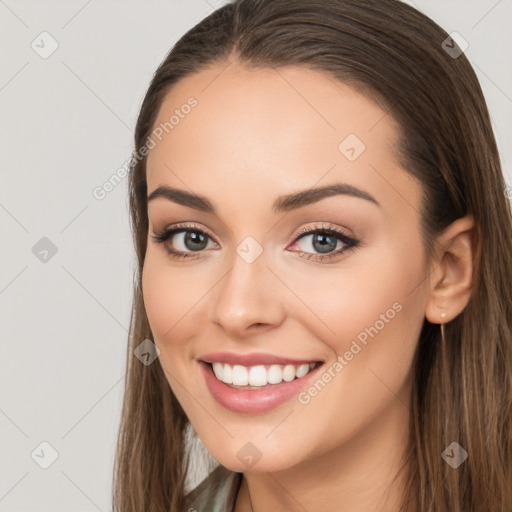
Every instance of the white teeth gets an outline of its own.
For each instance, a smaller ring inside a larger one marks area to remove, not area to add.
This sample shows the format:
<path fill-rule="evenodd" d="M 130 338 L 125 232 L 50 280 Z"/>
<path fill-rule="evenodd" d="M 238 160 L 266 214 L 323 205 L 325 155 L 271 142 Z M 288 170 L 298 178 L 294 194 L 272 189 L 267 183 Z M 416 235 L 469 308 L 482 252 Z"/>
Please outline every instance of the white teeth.
<path fill-rule="evenodd" d="M 223 370 L 222 380 L 224 382 L 228 384 L 232 384 L 233 382 L 233 371 L 231 366 L 229 365 L 222 365 L 222 363 L 218 363 L 220 364 L 224 367 Z"/>
<path fill-rule="evenodd" d="M 273 364 L 268 367 L 264 365 L 260 365 L 249 367 L 238 365 L 232 365 L 225 363 L 215 362 L 212 364 L 214 375 L 220 380 L 227 384 L 231 384 L 234 386 L 241 386 L 262 387 L 268 384 L 278 384 L 283 381 L 290 382 L 297 378 L 301 378 L 311 371 L 314 367 L 316 363 L 308 363 L 297 365 L 288 364 L 284 365 Z"/>
<path fill-rule="evenodd" d="M 296 371 L 295 372 L 295 368 L 293 365 L 289 364 L 284 367 L 283 374 L 283 379 L 287 382 L 294 380 Z"/>
<path fill-rule="evenodd" d="M 260 365 L 261 366 L 256 366 L 250 367 L 248 377 L 248 381 L 249 385 L 254 386 L 263 386 L 267 384 L 267 374 L 266 370 L 264 366 Z"/>
<path fill-rule="evenodd" d="M 297 368 L 296 373 L 297 378 L 299 378 L 309 373 L 311 365 L 307 364 L 302 364 L 304 365 L 301 365 Z"/>
<path fill-rule="evenodd" d="M 219 380 L 223 380 L 223 364 L 218 362 L 215 362 L 211 365 L 213 366 L 213 370 L 215 375 Z"/>
<path fill-rule="evenodd" d="M 277 365 L 271 365 L 268 371 L 268 383 L 272 384 L 276 384 L 281 382 L 283 379 L 282 371 L 281 366 Z"/>
<path fill-rule="evenodd" d="M 233 385 L 244 386 L 248 385 L 249 381 L 248 380 L 248 373 L 247 369 L 243 366 L 239 365 L 234 365 L 233 368 Z"/>

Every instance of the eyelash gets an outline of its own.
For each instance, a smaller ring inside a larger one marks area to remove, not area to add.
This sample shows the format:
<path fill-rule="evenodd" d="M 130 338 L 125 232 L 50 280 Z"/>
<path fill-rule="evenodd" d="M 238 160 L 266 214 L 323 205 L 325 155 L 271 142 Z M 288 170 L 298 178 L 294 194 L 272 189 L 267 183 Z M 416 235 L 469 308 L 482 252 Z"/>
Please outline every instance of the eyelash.
<path fill-rule="evenodd" d="M 295 236 L 292 243 L 296 242 L 300 239 L 307 235 L 325 234 L 333 237 L 345 244 L 345 247 L 324 255 L 308 253 L 304 251 L 294 251 L 306 259 L 316 261 L 325 261 L 356 249 L 362 241 L 349 236 L 340 229 L 333 227 L 325 227 L 322 223 L 321 227 L 309 228 L 302 228 Z M 187 231 L 203 234 L 210 238 L 212 238 L 207 232 L 195 225 L 187 224 L 178 224 L 172 227 L 153 234 L 152 238 L 155 243 L 164 244 L 165 249 L 171 257 L 178 260 L 195 259 L 202 256 L 200 253 L 205 251 L 192 251 L 188 252 L 178 251 L 174 249 L 165 243 L 174 235 L 180 232 Z"/>

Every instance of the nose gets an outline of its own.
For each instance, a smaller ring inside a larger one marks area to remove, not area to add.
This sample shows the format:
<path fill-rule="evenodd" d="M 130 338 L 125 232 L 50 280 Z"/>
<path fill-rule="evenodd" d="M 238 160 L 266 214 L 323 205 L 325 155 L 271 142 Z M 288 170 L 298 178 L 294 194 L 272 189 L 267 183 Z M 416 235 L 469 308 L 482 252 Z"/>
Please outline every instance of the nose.
<path fill-rule="evenodd" d="M 258 330 L 275 328 L 282 323 L 285 317 L 285 310 L 284 299 L 280 291 L 282 284 L 267 266 L 267 261 L 263 253 L 254 261 L 249 263 L 236 253 L 232 260 L 232 267 L 220 280 L 210 295 L 211 304 L 210 313 L 210 321 L 224 330 L 226 334 L 239 338 Z"/>

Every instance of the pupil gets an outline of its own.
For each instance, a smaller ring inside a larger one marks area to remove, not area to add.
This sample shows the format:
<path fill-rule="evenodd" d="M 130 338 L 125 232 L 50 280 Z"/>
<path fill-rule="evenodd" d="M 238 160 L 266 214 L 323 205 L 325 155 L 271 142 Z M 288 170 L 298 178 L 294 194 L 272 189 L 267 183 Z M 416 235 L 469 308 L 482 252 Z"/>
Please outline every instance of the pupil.
<path fill-rule="evenodd" d="M 202 233 L 194 232 L 186 232 L 184 242 L 189 250 L 200 250 L 205 248 L 207 242 L 206 238 Z M 199 244 L 199 247 L 196 245 L 193 244 Z"/>
<path fill-rule="evenodd" d="M 315 249 L 320 252 L 325 253 L 329 252 L 335 249 L 336 245 L 336 239 L 330 235 L 320 234 L 316 234 L 313 240 L 313 245 Z M 326 239 L 330 239 L 332 241 L 326 243 Z M 317 241 L 320 245 L 316 246 Z"/>

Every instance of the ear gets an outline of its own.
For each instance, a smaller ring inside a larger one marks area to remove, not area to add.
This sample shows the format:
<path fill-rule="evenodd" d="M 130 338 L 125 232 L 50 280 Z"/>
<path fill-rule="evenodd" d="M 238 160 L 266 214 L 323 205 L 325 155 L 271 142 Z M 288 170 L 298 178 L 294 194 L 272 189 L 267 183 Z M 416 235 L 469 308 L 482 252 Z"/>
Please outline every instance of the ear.
<path fill-rule="evenodd" d="M 474 238 L 474 220 L 472 215 L 455 220 L 437 239 L 435 254 L 430 269 L 428 298 L 426 306 L 425 315 L 429 322 L 438 324 L 449 322 L 463 311 L 470 299 L 473 284 Z"/>

